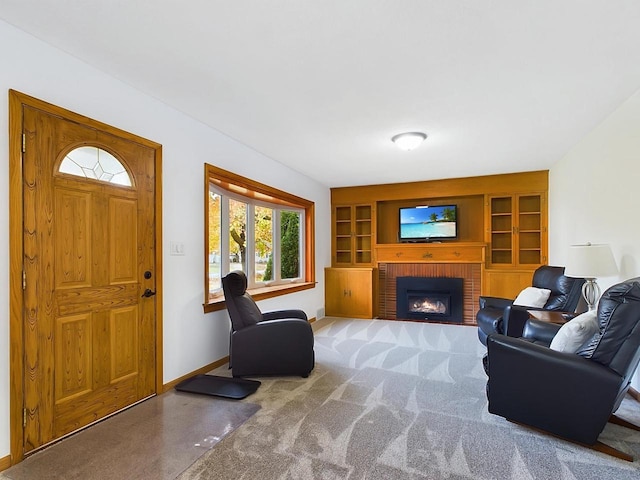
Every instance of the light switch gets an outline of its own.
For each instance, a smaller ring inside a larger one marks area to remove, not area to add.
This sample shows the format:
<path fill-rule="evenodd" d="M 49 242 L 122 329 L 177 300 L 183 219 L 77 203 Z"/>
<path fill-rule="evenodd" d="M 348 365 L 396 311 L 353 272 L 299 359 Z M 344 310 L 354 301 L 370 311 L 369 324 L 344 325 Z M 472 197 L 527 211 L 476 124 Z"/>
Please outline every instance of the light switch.
<path fill-rule="evenodd" d="M 170 241 L 170 255 L 177 256 L 181 256 L 185 255 L 185 249 L 184 244 L 185 243 L 181 242 L 172 241 L 171 243 Z"/>

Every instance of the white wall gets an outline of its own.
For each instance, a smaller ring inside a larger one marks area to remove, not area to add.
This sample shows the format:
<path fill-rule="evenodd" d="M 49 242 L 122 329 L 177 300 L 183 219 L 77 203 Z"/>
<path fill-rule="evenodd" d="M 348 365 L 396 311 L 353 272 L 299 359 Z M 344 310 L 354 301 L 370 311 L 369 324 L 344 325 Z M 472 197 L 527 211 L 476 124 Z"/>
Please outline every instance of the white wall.
<path fill-rule="evenodd" d="M 8 88 L 16 90 L 163 144 L 163 150 L 164 326 L 164 382 L 170 381 L 227 355 L 229 323 L 226 311 L 204 314 L 202 306 L 204 294 L 203 282 L 204 220 L 203 163 L 207 162 L 311 200 L 316 203 L 316 288 L 267 300 L 260 306 L 266 309 L 295 307 L 304 309 L 309 316 L 315 317 L 324 305 L 324 267 L 330 264 L 330 193 L 328 188 L 244 146 L 239 143 L 79 61 L 0 21 L 0 133 L 0 190 L 4 196 L 0 213 L 0 256 L 0 458 L 9 454 L 9 336 L 8 197 Z M 169 256 L 169 241 L 179 241 L 185 244 L 186 256 Z"/>
<path fill-rule="evenodd" d="M 597 280 L 603 290 L 620 280 L 640 276 L 640 222 L 638 218 L 640 210 L 640 125 L 640 91 L 638 91 L 579 143 L 550 170 L 549 201 L 550 226 L 549 230 L 550 264 L 564 265 L 569 245 L 589 242 L 610 244 L 619 269 L 619 275 Z M 640 391 L 640 373 L 636 373 L 632 386 Z"/>

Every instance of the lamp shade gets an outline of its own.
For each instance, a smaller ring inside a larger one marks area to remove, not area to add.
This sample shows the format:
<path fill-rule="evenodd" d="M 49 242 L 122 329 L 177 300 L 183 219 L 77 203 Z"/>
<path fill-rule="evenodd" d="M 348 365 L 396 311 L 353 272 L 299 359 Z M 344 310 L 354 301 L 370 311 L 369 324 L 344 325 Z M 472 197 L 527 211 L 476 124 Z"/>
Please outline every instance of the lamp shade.
<path fill-rule="evenodd" d="M 401 149 L 407 151 L 412 150 L 418 147 L 426 138 L 426 134 L 419 132 L 406 132 L 393 136 L 391 140 Z"/>
<path fill-rule="evenodd" d="M 618 270 L 611 250 L 608 244 L 588 244 L 584 245 L 571 245 L 569 248 L 568 257 L 565 269 L 565 275 L 569 277 L 586 278 L 596 278 L 610 276 L 617 274 Z"/>

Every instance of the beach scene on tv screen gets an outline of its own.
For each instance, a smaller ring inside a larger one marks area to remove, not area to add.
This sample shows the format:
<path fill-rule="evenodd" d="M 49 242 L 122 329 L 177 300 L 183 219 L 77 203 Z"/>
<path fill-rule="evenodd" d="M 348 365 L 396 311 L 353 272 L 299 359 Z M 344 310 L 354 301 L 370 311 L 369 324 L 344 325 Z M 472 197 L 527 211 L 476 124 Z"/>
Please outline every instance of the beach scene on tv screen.
<path fill-rule="evenodd" d="M 400 211 L 400 237 L 404 239 L 456 237 L 456 226 L 455 209 L 450 206 L 435 207 L 404 209 Z"/>

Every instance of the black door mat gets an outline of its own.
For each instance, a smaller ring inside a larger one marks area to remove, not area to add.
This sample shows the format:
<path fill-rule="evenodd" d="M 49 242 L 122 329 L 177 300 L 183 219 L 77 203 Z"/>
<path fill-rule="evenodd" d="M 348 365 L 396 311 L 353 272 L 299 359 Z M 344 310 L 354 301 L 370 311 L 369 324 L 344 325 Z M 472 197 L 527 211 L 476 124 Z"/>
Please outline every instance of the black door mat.
<path fill-rule="evenodd" d="M 234 399 L 242 399 L 255 392 L 262 383 L 259 381 L 200 374 L 183 381 L 175 386 L 176 391 L 217 396 Z"/>

